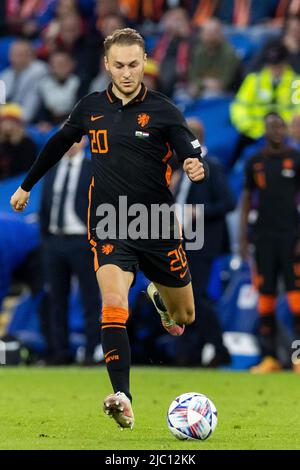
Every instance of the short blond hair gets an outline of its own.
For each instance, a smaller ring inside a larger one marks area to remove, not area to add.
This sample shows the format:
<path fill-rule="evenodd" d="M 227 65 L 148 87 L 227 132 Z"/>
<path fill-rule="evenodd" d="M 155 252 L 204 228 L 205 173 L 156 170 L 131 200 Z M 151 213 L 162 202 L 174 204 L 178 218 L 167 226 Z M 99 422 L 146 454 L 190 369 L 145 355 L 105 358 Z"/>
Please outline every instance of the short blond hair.
<path fill-rule="evenodd" d="M 106 37 L 104 41 L 104 46 L 105 54 L 106 56 L 109 50 L 114 44 L 127 45 L 132 45 L 136 44 L 140 46 L 145 53 L 145 43 L 143 37 L 135 29 L 129 28 L 124 28 L 122 29 L 118 29 L 114 31 L 112 35 Z"/>

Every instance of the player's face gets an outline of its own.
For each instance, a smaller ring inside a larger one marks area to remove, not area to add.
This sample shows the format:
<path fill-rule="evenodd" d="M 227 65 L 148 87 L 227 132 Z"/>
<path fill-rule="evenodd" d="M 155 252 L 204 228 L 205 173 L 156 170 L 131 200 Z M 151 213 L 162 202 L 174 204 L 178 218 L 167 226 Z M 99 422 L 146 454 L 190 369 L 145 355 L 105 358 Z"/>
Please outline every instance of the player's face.
<path fill-rule="evenodd" d="M 144 67 L 146 60 L 146 56 L 142 48 L 138 44 L 130 45 L 120 45 L 114 44 L 108 51 L 107 56 L 105 56 L 105 66 L 108 73 L 110 74 L 113 84 L 121 94 L 127 97 L 134 94 L 137 90 L 142 82 L 144 71 Z"/>
<path fill-rule="evenodd" d="M 267 119 L 266 126 L 266 136 L 269 141 L 275 144 L 283 144 L 285 139 L 287 130 L 286 127 L 285 123 L 279 118 L 275 116 L 271 116 Z"/>

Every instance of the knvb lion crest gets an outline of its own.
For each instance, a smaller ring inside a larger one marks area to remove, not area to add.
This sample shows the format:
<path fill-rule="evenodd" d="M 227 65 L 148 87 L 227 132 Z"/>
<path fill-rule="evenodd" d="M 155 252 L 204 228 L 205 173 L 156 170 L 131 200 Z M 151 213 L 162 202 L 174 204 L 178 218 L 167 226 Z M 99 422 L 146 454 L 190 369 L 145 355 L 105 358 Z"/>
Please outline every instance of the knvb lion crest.
<path fill-rule="evenodd" d="M 137 121 L 139 125 L 143 128 L 149 123 L 150 117 L 149 115 L 145 113 L 142 113 L 138 115 Z"/>
<path fill-rule="evenodd" d="M 107 255 L 111 254 L 114 248 L 115 247 L 111 244 L 104 244 L 106 245 L 102 245 L 102 249 L 101 249 L 103 254 Z"/>

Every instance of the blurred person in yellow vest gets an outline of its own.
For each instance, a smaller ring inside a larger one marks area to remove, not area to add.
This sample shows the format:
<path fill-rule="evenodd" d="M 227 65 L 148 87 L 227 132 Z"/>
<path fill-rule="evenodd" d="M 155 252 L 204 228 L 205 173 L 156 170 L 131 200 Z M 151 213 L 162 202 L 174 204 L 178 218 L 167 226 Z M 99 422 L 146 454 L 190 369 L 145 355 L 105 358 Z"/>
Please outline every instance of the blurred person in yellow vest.
<path fill-rule="evenodd" d="M 235 153 L 233 160 L 237 160 L 245 147 L 263 136 L 265 132 L 265 124 L 264 119 L 267 114 L 271 112 L 275 112 L 279 114 L 283 120 L 287 123 L 291 121 L 294 115 L 300 113 L 300 78 L 287 62 L 288 53 L 286 47 L 280 43 L 273 43 L 266 51 L 265 56 L 264 65 L 261 71 L 248 74 L 245 78 L 240 87 L 231 106 L 230 113 L 232 122 L 240 134 L 240 138 Z"/>

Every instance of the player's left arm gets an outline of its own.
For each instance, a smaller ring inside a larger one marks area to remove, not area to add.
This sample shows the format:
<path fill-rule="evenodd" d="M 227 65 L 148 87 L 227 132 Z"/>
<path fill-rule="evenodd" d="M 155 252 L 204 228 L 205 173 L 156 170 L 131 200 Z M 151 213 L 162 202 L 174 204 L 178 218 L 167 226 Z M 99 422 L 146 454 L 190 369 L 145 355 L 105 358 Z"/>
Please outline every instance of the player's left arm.
<path fill-rule="evenodd" d="M 183 169 L 192 182 L 199 183 L 205 181 L 209 176 L 209 168 L 208 164 L 202 156 L 201 145 L 199 141 L 189 129 L 184 117 L 180 111 L 179 111 L 173 104 L 168 116 L 169 120 L 168 133 L 169 140 L 172 147 L 176 152 L 179 161 L 183 162 Z"/>

